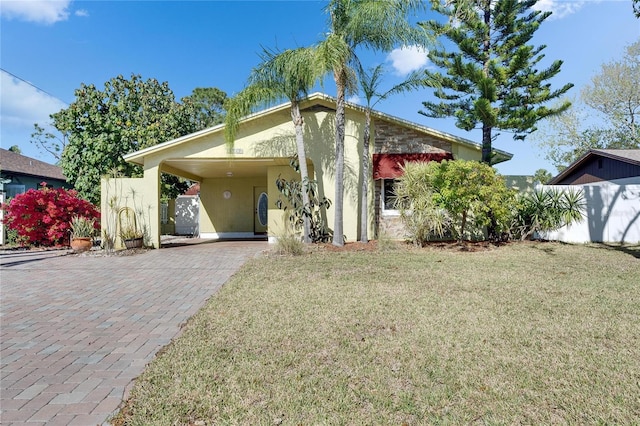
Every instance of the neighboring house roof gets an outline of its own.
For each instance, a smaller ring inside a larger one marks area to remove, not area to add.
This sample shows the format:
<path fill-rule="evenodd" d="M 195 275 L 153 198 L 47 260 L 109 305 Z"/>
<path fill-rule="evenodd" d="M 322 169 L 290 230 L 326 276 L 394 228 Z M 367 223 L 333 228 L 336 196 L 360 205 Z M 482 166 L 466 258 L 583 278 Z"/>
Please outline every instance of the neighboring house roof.
<path fill-rule="evenodd" d="M 0 171 L 4 174 L 16 174 L 60 180 L 67 181 L 60 167 L 7 150 L 0 148 Z"/>
<path fill-rule="evenodd" d="M 194 196 L 199 195 L 200 189 L 200 184 L 201 183 L 197 182 L 193 184 L 181 195 L 190 196 Z"/>
<path fill-rule="evenodd" d="M 587 179 L 578 180 L 576 183 L 586 183 L 612 179 L 624 178 L 638 175 L 637 172 L 640 168 L 640 149 L 591 149 L 551 180 L 548 184 L 551 185 L 563 183 L 577 174 L 578 174 L 584 169 L 586 174 L 590 172 L 588 169 L 593 162 L 598 159 L 605 159 L 612 160 L 616 166 L 617 175 L 607 175 L 607 173 L 603 173 L 599 176 L 595 175 L 589 175 Z M 631 166 L 628 171 L 620 169 L 619 164 L 625 164 Z"/>
<path fill-rule="evenodd" d="M 628 163 L 640 165 L 640 149 L 592 149 L 591 152 L 599 154 L 603 156 L 611 158 L 620 160 Z"/>
<path fill-rule="evenodd" d="M 470 140 L 443 132 L 405 120 L 374 110 L 372 113 L 372 117 L 391 122 L 410 128 L 420 132 L 429 134 L 444 140 L 474 149 L 481 149 L 481 145 Z M 149 154 L 158 152 L 170 147 L 182 144 L 205 135 L 221 131 L 225 128 L 223 123 L 197 132 L 162 143 L 125 155 L 124 159 L 131 162 L 142 165 L 144 164 L 144 156 Z M 313 93 L 301 101 L 301 109 L 306 109 L 312 106 L 320 104 L 326 106 L 331 105 L 335 105 L 336 99 L 328 95 L 321 93 Z M 290 101 L 282 104 L 257 112 L 246 117 L 240 122 L 243 123 L 261 118 L 278 111 L 290 108 Z M 494 164 L 510 160 L 513 156 L 513 154 L 501 150 L 493 149 Z M 346 108 L 364 113 L 366 109 L 358 105 L 346 102 Z"/>

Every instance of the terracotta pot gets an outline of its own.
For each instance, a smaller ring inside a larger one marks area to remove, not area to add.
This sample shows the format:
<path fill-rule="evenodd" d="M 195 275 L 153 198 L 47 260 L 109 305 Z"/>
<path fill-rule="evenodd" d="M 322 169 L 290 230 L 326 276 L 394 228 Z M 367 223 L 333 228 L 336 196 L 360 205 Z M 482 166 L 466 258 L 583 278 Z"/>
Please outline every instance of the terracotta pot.
<path fill-rule="evenodd" d="M 141 236 L 140 238 L 126 239 L 124 241 L 125 247 L 128 249 L 138 248 L 142 247 L 143 243 L 143 239 Z"/>
<path fill-rule="evenodd" d="M 78 253 L 87 251 L 91 249 L 92 245 L 92 238 L 88 237 L 73 237 L 70 243 L 71 247 L 74 251 Z"/>

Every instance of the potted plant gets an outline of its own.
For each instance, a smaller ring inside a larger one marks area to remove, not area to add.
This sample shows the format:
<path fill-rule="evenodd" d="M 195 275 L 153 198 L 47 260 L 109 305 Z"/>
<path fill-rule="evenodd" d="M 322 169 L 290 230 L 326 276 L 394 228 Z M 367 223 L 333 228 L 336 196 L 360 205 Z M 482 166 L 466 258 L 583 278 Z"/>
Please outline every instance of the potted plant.
<path fill-rule="evenodd" d="M 95 219 L 88 218 L 83 216 L 73 216 L 70 223 L 71 231 L 71 239 L 70 244 L 72 249 L 76 252 L 83 252 L 89 250 L 93 244 L 93 237 L 95 233 Z"/>
<path fill-rule="evenodd" d="M 127 249 L 136 248 L 142 247 L 143 243 L 143 236 L 142 232 L 138 231 L 134 226 L 127 226 L 121 229 L 120 236 L 124 244 Z"/>

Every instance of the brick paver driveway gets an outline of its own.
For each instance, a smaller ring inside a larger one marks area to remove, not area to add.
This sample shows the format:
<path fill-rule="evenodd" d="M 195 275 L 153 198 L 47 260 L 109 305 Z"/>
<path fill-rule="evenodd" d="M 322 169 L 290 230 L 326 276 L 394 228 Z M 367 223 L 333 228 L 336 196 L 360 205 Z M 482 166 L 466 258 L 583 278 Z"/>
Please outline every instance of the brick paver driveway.
<path fill-rule="evenodd" d="M 0 424 L 94 425 L 104 423 L 120 404 L 132 380 L 140 374 L 159 349 L 168 343 L 179 333 L 181 325 L 198 310 L 213 293 L 249 258 L 267 249 L 267 242 L 247 241 L 194 244 L 151 251 L 133 256 L 113 257 L 89 257 L 66 255 L 64 251 L 40 253 L 11 253 L 0 256 L 0 361 L 1 371 L 0 394 Z"/>

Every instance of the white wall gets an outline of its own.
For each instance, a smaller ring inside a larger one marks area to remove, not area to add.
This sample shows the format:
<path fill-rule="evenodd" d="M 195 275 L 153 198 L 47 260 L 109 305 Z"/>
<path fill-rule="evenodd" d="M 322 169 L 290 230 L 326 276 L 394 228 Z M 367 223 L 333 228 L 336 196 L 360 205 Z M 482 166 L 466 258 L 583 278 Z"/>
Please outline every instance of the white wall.
<path fill-rule="evenodd" d="M 199 200 L 198 196 L 178 196 L 175 202 L 175 233 L 178 235 L 187 235 L 194 236 L 198 234 L 199 228 Z"/>
<path fill-rule="evenodd" d="M 576 185 L 568 186 L 564 185 L 544 186 L 560 190 L 583 189 L 587 208 L 585 218 L 580 222 L 553 232 L 545 233 L 542 237 L 551 240 L 555 240 L 572 243 L 599 242 L 628 243 L 640 243 L 640 183 L 639 178 L 633 180 L 634 184 L 625 184 L 631 180 L 608 182 L 602 182 L 585 185 Z"/>

